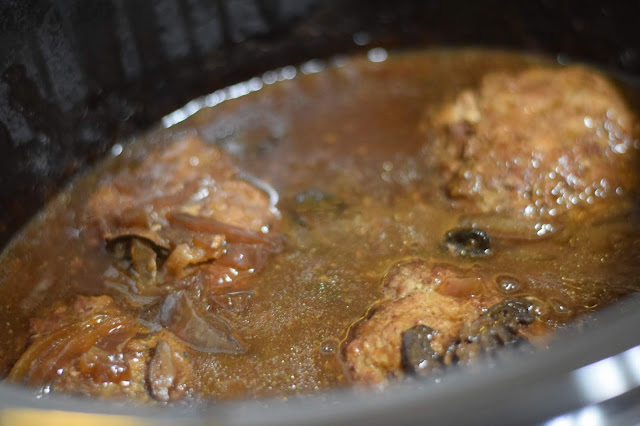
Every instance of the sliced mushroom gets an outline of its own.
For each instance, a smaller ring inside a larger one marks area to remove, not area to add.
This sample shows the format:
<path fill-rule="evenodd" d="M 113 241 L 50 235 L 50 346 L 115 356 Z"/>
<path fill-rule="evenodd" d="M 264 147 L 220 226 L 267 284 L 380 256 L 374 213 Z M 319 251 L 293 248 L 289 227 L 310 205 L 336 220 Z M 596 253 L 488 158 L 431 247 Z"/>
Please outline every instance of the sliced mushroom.
<path fill-rule="evenodd" d="M 409 373 L 418 374 L 424 374 L 430 371 L 437 370 L 444 366 L 442 356 L 432 349 L 431 342 L 438 332 L 425 325 L 417 325 L 402 333 L 402 340 L 401 350 L 402 358 L 402 365 L 404 370 Z"/>
<path fill-rule="evenodd" d="M 533 312 L 533 303 L 525 299 L 508 299 L 495 305 L 473 322 L 464 327 L 460 334 L 460 342 L 451 348 L 455 358 L 458 362 L 467 363 L 482 355 L 495 355 L 503 347 L 520 345 L 527 342 L 519 333 L 520 329 L 529 325 L 535 321 L 536 316 Z"/>
<path fill-rule="evenodd" d="M 453 254 L 465 257 L 482 257 L 490 254 L 491 246 L 491 241 L 487 233 L 479 229 L 469 228 L 457 228 L 446 233 L 443 242 L 445 248 Z"/>

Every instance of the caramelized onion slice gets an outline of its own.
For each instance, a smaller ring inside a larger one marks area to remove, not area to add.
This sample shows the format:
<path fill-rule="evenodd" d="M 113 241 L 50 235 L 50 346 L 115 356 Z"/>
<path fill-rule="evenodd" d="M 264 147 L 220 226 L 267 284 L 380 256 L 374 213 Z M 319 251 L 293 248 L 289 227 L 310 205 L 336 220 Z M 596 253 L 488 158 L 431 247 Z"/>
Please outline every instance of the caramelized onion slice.
<path fill-rule="evenodd" d="M 145 295 L 138 294 L 131 290 L 130 286 L 119 282 L 106 280 L 104 284 L 108 294 L 120 296 L 124 297 L 127 301 L 129 303 L 134 306 L 145 306 L 157 302 L 163 290 L 160 288 L 156 289 L 157 294 L 147 294 L 151 291 L 145 291 Z"/>
<path fill-rule="evenodd" d="M 264 244 L 276 249 L 279 243 L 273 238 L 263 234 L 224 223 L 216 219 L 209 217 L 194 216 L 183 213 L 171 212 L 167 214 L 167 220 L 173 225 L 181 227 L 189 231 L 202 233 L 217 234 L 225 235 L 225 240 L 229 243 L 260 244 Z"/>
<path fill-rule="evenodd" d="M 267 254 L 265 250 L 258 245 L 252 244 L 237 244 L 226 244 L 225 252 L 221 257 L 217 259 L 217 263 L 240 270 L 244 270 L 253 269 L 258 270 L 263 267 L 267 259 Z"/>
<path fill-rule="evenodd" d="M 161 308 L 160 317 L 161 324 L 172 332 L 188 346 L 196 350 L 207 353 L 230 353 L 235 354 L 244 353 L 245 349 L 239 341 L 233 336 L 231 327 L 222 319 L 211 315 L 206 319 L 199 315 L 196 311 L 191 300 L 187 295 L 180 291 L 167 296 Z"/>
<path fill-rule="evenodd" d="M 124 320 L 118 317 L 112 317 L 103 314 L 92 317 L 86 321 L 72 324 L 36 340 L 27 350 L 13 367 L 7 379 L 11 383 L 24 383 L 30 385 L 44 385 L 50 381 L 58 369 L 62 368 L 73 359 L 89 350 L 100 340 L 113 332 L 119 332 L 122 328 L 127 326 Z"/>

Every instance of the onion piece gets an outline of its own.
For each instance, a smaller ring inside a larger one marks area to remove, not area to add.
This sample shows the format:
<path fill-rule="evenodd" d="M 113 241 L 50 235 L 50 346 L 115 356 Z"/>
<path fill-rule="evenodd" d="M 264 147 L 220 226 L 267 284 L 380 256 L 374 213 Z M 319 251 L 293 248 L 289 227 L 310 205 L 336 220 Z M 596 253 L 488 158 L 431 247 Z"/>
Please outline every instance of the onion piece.
<path fill-rule="evenodd" d="M 157 289 L 158 295 L 143 295 L 137 294 L 132 291 L 130 287 L 125 284 L 119 282 L 113 281 L 105 281 L 104 285 L 106 289 L 107 289 L 112 291 L 107 293 L 114 293 L 127 299 L 128 302 L 134 306 L 143 306 L 151 304 L 157 301 L 162 291 L 161 289 Z"/>
<path fill-rule="evenodd" d="M 168 221 L 173 225 L 181 227 L 189 231 L 202 233 L 217 234 L 225 235 L 225 240 L 229 243 L 262 244 L 268 245 L 277 248 L 279 244 L 273 239 L 263 234 L 224 223 L 216 219 L 209 217 L 194 216 L 183 213 L 169 212 L 166 217 Z"/>
<path fill-rule="evenodd" d="M 260 270 L 265 263 L 267 258 L 267 253 L 260 246 L 253 244 L 227 244 L 224 254 L 217 259 L 217 263 L 221 265 L 232 267 L 238 270 L 246 270 L 251 269 Z"/>
<path fill-rule="evenodd" d="M 239 354 L 245 352 L 244 346 L 232 335 L 232 329 L 225 321 L 220 318 L 212 316 L 206 319 L 200 316 L 196 311 L 189 297 L 181 291 L 167 296 L 160 310 L 160 323 L 172 332 L 188 346 L 196 350 L 207 353 L 224 353 Z"/>
<path fill-rule="evenodd" d="M 101 339 L 113 332 L 127 326 L 122 318 L 108 316 L 101 314 L 92 317 L 84 322 L 72 324 L 36 340 L 27 350 L 13 367 L 6 379 L 11 383 L 24 383 L 30 385 L 44 385 L 49 382 L 58 369 L 62 367 L 73 359 L 89 350 Z"/>

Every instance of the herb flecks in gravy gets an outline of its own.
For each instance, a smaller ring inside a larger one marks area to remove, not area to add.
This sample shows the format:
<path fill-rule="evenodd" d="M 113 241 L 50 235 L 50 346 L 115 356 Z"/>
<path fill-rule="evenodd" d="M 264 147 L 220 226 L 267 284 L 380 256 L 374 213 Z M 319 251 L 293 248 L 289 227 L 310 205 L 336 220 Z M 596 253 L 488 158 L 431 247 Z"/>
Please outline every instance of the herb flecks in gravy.
<path fill-rule="evenodd" d="M 433 374 L 515 346 L 529 351 L 556 330 L 636 290 L 640 285 L 640 233 L 637 191 L 638 123 L 620 92 L 599 72 L 579 67 L 558 68 L 539 58 L 486 50 L 435 50 L 398 54 L 379 64 L 357 57 L 318 73 L 263 87 L 260 91 L 204 110 L 172 128 L 148 134 L 73 183 L 16 237 L 0 259 L 0 371 L 11 381 L 50 391 L 163 403 L 307 393 L 352 383 L 377 384 L 412 374 Z"/>

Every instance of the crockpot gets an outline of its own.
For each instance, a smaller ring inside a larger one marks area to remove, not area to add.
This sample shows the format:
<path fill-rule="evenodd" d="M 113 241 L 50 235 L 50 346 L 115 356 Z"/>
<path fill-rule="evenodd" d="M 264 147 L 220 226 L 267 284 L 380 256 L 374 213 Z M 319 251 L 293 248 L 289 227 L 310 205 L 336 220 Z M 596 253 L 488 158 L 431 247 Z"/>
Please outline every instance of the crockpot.
<path fill-rule="evenodd" d="M 248 0 L 71 0 L 12 0 L 0 2 L 0 244 L 5 245 L 39 208 L 76 174 L 90 166 L 114 144 L 148 128 L 191 99 L 282 66 L 375 48 L 400 49 L 435 46 L 490 46 L 551 55 L 563 64 L 578 61 L 596 65 L 640 88 L 640 34 L 633 2 L 546 0 L 521 1 L 399 0 L 392 1 Z M 631 423 L 640 420 L 640 297 L 631 296 L 591 317 L 581 330 L 569 330 L 557 336 L 548 350 L 525 356 L 507 353 L 498 363 L 486 361 L 448 375 L 440 381 L 410 381 L 381 390 L 341 389 L 283 400 L 265 399 L 214 403 L 193 407 L 143 407 L 128 403 L 82 399 L 64 395 L 41 395 L 22 387 L 0 384 L 0 424 L 63 422 L 142 424 L 307 424 L 516 423 L 574 424 L 584 422 Z"/>

